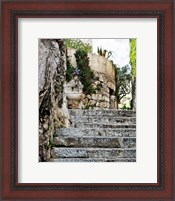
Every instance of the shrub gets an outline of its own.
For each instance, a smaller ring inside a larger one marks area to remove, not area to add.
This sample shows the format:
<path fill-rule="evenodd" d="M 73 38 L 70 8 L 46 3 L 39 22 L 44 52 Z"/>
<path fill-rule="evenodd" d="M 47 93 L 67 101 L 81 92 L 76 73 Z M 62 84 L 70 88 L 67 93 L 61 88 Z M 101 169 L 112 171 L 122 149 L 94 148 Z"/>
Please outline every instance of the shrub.
<path fill-rule="evenodd" d="M 91 69 L 89 65 L 89 59 L 87 53 L 87 51 L 80 49 L 78 49 L 75 54 L 77 64 L 77 68 L 80 70 L 79 74 L 79 78 L 81 82 L 83 85 L 83 91 L 85 94 L 89 94 L 96 93 L 96 88 L 92 86 L 96 78 L 93 71 Z"/>
<path fill-rule="evenodd" d="M 72 80 L 73 78 L 73 74 L 75 70 L 75 69 L 71 63 L 69 58 L 67 55 L 67 64 L 66 77 L 66 81 L 68 82 Z"/>
<path fill-rule="evenodd" d="M 79 50 L 83 50 L 87 52 L 87 53 L 91 53 L 92 51 L 92 46 L 88 43 L 84 43 L 79 39 L 66 39 L 66 45 L 69 49 L 70 48 L 78 50 L 79 48 Z"/>

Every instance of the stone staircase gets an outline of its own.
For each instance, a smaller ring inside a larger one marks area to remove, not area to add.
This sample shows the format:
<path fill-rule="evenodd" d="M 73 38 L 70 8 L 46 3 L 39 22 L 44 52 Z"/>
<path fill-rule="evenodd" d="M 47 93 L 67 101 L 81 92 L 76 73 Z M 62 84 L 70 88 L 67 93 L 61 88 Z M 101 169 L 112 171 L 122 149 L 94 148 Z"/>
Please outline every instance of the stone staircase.
<path fill-rule="evenodd" d="M 82 110 L 78 109 L 74 110 L 69 110 L 71 123 L 71 128 L 58 128 L 54 136 L 53 145 L 51 152 L 51 161 L 56 162 L 136 162 L 136 115 L 135 111 L 119 110 Z"/>

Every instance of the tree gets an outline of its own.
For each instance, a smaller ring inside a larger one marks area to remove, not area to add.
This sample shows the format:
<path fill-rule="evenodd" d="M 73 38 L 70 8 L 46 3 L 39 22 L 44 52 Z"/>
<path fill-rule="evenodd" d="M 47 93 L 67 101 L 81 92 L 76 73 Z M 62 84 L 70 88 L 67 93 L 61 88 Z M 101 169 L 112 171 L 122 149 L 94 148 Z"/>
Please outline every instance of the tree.
<path fill-rule="evenodd" d="M 71 48 L 77 50 L 83 50 L 87 52 L 88 53 L 92 53 L 92 47 L 89 43 L 85 43 L 79 39 L 66 39 L 66 44 L 67 48 Z"/>
<path fill-rule="evenodd" d="M 126 65 L 126 66 L 119 68 L 121 67 L 117 67 L 115 68 L 116 70 L 116 81 L 117 85 L 116 87 L 116 91 L 117 101 L 119 105 L 121 100 L 121 99 L 125 97 L 126 95 L 130 94 L 132 89 L 131 86 L 131 78 L 132 80 L 131 70 L 129 66 L 130 65 Z"/>
<path fill-rule="evenodd" d="M 132 82 L 132 96 L 131 105 L 131 109 L 135 109 L 136 107 L 136 39 L 130 39 L 130 62 L 131 68 L 132 80 L 131 84 Z"/>

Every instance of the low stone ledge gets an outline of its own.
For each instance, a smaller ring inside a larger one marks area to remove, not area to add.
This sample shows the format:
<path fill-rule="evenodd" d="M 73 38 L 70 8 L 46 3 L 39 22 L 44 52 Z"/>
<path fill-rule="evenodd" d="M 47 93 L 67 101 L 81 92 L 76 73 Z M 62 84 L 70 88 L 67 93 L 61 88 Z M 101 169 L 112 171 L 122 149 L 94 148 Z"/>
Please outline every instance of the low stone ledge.
<path fill-rule="evenodd" d="M 53 136 L 102 136 L 119 137 L 136 137 L 136 129 L 134 128 L 100 128 L 59 128 L 58 130 L 57 128 L 55 135 Z"/>
<path fill-rule="evenodd" d="M 136 158 L 136 150 L 134 149 L 129 149 L 111 148 L 54 148 L 56 147 L 52 148 L 51 153 L 52 158 Z"/>
<path fill-rule="evenodd" d="M 125 138 L 107 137 L 100 137 L 102 136 L 97 137 L 92 136 L 88 137 L 72 136 L 64 137 L 66 136 L 61 136 L 59 137 L 54 137 L 54 138 L 53 142 L 56 148 L 56 146 L 61 147 L 94 147 L 113 148 L 135 148 L 136 146 L 136 139 L 134 138 Z"/>
<path fill-rule="evenodd" d="M 50 162 L 136 162 L 136 159 L 134 158 L 62 158 L 58 159 L 50 159 Z"/>

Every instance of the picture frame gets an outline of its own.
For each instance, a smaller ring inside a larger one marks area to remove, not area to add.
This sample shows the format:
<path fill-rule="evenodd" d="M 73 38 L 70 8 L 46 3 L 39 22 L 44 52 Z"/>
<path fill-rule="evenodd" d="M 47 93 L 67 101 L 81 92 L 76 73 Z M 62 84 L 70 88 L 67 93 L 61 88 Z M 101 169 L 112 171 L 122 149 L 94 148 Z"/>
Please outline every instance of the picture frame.
<path fill-rule="evenodd" d="M 174 42 L 173 33 L 173 27 L 174 1 L 169 0 L 165 2 L 161 0 L 156 0 L 152 1 L 146 0 L 133 1 L 129 0 L 123 1 L 72 1 L 42 1 L 38 0 L 34 1 L 1 1 L 2 13 L 1 61 L 1 75 L 2 85 L 1 98 L 2 102 L 1 107 L 1 138 L 2 164 L 1 168 L 2 182 L 2 200 L 19 200 L 23 199 L 38 200 L 50 199 L 65 200 L 122 200 L 175 200 L 174 181 L 174 175 L 175 171 L 173 165 L 174 161 L 174 140 L 173 127 L 174 123 L 173 112 L 173 76 L 173 46 Z M 90 18 L 94 17 L 103 18 L 157 18 L 158 24 L 157 43 L 158 41 L 157 76 L 158 105 L 157 120 L 158 118 L 157 131 L 158 145 L 157 149 L 158 153 L 157 158 L 157 183 L 64 183 L 18 183 L 18 124 L 20 123 L 18 120 L 18 44 L 18 18 L 66 18 L 70 17 L 79 18 Z"/>

